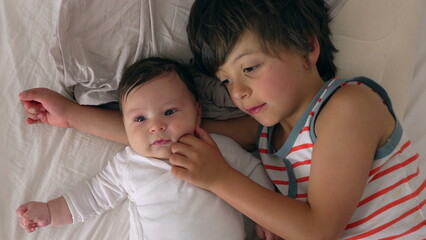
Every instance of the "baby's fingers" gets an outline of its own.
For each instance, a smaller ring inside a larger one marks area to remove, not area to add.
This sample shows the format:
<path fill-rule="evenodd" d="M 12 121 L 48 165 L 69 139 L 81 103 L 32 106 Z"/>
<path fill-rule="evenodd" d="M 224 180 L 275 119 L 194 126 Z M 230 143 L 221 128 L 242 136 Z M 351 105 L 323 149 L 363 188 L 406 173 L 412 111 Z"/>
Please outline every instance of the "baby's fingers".
<path fill-rule="evenodd" d="M 28 114 L 32 114 L 36 115 L 41 112 L 44 111 L 45 111 L 45 109 L 41 103 L 35 101 L 31 101 L 21 100 L 21 104 L 25 109 Z"/>
<path fill-rule="evenodd" d="M 31 220 L 28 219 L 24 217 L 20 217 L 19 220 L 19 224 L 25 231 L 29 233 L 35 231 L 36 227 L 36 223 L 35 223 Z"/>
<path fill-rule="evenodd" d="M 28 211 L 28 208 L 26 204 L 24 204 L 20 206 L 16 209 L 16 213 L 20 218 L 24 217 L 24 213 Z"/>
<path fill-rule="evenodd" d="M 48 123 L 47 119 L 46 112 L 42 112 L 36 115 L 27 113 L 27 117 L 26 122 L 28 124 L 45 123 Z"/>
<path fill-rule="evenodd" d="M 24 230 L 29 233 L 33 232 L 35 231 L 37 227 L 35 223 L 32 223 L 24 227 Z"/>

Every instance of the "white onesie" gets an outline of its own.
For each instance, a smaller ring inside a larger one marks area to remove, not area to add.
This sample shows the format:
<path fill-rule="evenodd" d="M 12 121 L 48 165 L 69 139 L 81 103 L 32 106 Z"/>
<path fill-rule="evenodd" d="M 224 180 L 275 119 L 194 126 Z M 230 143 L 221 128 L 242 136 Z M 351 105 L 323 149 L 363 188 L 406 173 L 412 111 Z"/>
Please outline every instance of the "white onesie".
<path fill-rule="evenodd" d="M 92 216 L 101 214 L 105 211 L 113 208 L 119 204 L 127 197 L 130 201 L 130 239 L 150 239 L 197 240 L 201 239 L 208 240 L 245 239 L 245 234 L 243 220 L 240 213 L 224 201 L 209 191 L 197 187 L 173 176 L 170 171 L 171 166 L 167 161 L 144 157 L 135 153 L 130 147 L 126 147 L 123 151 L 119 152 L 105 168 L 89 181 L 81 184 L 64 194 L 66 200 L 72 214 L 74 223 L 83 221 Z M 227 161 L 231 166 L 265 187 L 273 189 L 271 182 L 259 160 L 241 148 L 238 144 L 228 137 L 212 134 L 213 138 Z"/>

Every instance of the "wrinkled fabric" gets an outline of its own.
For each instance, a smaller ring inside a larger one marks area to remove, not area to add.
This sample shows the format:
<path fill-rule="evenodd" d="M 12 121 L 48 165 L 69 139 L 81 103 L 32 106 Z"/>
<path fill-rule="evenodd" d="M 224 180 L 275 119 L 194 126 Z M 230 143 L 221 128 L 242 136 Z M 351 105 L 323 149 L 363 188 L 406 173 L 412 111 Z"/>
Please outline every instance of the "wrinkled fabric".
<path fill-rule="evenodd" d="M 169 58 L 188 63 L 191 57 L 186 31 L 187 20 L 193 0 L 129 0 L 125 1 L 105 0 L 63 0 L 61 4 L 57 26 L 50 52 L 58 73 L 58 79 L 69 95 L 82 105 L 100 105 L 117 101 L 116 89 L 124 69 L 139 59 L 152 56 Z M 197 84 L 202 97 L 203 117 L 221 120 L 238 117 L 245 114 L 237 109 L 223 87 L 216 83 L 214 79 L 197 73 Z M 328 0 L 334 16 L 347 0 Z"/>

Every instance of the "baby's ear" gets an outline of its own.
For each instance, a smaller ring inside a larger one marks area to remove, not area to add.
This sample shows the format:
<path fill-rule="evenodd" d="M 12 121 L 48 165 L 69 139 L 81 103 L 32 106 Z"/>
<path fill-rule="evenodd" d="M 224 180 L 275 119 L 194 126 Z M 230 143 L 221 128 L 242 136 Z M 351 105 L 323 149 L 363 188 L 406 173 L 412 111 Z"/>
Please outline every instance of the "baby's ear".
<path fill-rule="evenodd" d="M 200 126 L 202 117 L 202 111 L 201 104 L 198 102 L 196 102 L 196 106 L 194 107 L 196 107 L 197 115 L 197 120 L 196 122 L 197 126 Z"/>

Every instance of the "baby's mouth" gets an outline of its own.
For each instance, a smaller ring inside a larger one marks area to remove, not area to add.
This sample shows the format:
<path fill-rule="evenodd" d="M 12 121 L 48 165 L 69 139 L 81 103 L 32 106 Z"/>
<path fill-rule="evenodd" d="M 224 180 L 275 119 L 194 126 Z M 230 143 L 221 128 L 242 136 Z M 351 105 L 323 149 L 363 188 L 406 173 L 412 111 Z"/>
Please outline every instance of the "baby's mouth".
<path fill-rule="evenodd" d="M 152 145 L 157 146 L 161 146 L 169 144 L 171 141 L 172 140 L 164 139 L 157 139 L 159 140 L 155 140 L 152 144 Z"/>

